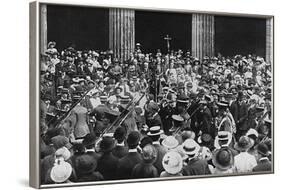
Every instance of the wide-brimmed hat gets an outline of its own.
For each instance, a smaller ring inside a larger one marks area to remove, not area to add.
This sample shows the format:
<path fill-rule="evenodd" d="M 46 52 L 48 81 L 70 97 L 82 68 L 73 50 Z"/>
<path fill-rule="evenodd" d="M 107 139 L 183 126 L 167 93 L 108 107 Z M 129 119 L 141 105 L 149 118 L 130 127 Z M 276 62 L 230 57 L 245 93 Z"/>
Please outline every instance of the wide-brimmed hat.
<path fill-rule="evenodd" d="M 200 148 L 200 147 L 196 141 L 192 139 L 186 139 L 183 144 L 182 148 L 183 150 L 186 155 L 195 155 L 199 152 Z"/>
<path fill-rule="evenodd" d="M 87 174 L 92 172 L 96 169 L 97 165 L 97 163 L 96 159 L 89 155 L 85 154 L 84 155 L 78 156 L 76 159 L 76 169 L 78 174 Z"/>
<path fill-rule="evenodd" d="M 60 149 L 56 150 L 55 155 L 57 158 L 61 157 L 65 160 L 67 160 L 71 157 L 71 153 L 70 152 L 66 147 L 61 147 L 63 148 L 58 148 Z"/>
<path fill-rule="evenodd" d="M 252 147 L 253 145 L 253 144 L 249 137 L 245 136 L 241 136 L 238 142 L 236 144 L 235 142 L 234 148 L 238 150 L 239 151 L 245 151 Z"/>
<path fill-rule="evenodd" d="M 178 115 L 172 115 L 172 119 L 178 122 L 180 122 L 184 121 L 184 118 L 182 116 Z"/>
<path fill-rule="evenodd" d="M 247 136 L 251 138 L 252 140 L 256 140 L 257 139 L 259 135 L 257 131 L 258 130 L 256 130 L 252 128 L 251 128 L 247 131 L 246 136 Z"/>
<path fill-rule="evenodd" d="M 153 136 L 160 135 L 164 132 L 163 131 L 160 126 L 154 126 L 150 128 L 148 133 L 146 134 L 149 136 Z"/>
<path fill-rule="evenodd" d="M 168 149 L 172 149 L 176 148 L 179 144 L 179 143 L 175 137 L 173 136 L 168 136 L 162 141 L 162 145 Z"/>
<path fill-rule="evenodd" d="M 229 169 L 233 166 L 234 162 L 234 158 L 232 153 L 230 149 L 225 147 L 224 148 L 218 149 L 214 152 L 212 159 L 212 161 L 216 168 L 220 169 L 221 170 L 225 170 Z"/>
<path fill-rule="evenodd" d="M 176 174 L 180 172 L 182 170 L 183 164 L 182 158 L 180 154 L 174 151 L 172 151 L 165 154 L 162 160 L 162 163 L 163 167 L 167 173 L 172 174 Z"/>
<path fill-rule="evenodd" d="M 51 170 L 50 175 L 51 179 L 56 183 L 61 183 L 66 181 L 71 176 L 72 172 L 72 166 L 67 162 L 66 162 L 62 159 L 56 159 L 55 163 Z"/>
<path fill-rule="evenodd" d="M 103 152 L 108 152 L 112 150 L 115 146 L 115 142 L 113 138 L 108 136 L 105 136 L 100 143 L 100 151 Z"/>
<path fill-rule="evenodd" d="M 128 135 L 127 142 L 129 146 L 135 146 L 139 144 L 140 140 L 140 133 L 137 131 L 133 131 Z"/>

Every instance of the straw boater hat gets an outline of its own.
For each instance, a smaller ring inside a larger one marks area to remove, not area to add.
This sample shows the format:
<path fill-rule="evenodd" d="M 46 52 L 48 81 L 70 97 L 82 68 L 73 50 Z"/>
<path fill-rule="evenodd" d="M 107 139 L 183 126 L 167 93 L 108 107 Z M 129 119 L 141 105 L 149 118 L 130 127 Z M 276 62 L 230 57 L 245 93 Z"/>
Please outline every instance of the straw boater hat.
<path fill-rule="evenodd" d="M 150 128 L 148 133 L 146 134 L 149 136 L 154 136 L 163 134 L 163 129 L 162 131 L 160 126 L 154 126 Z"/>
<path fill-rule="evenodd" d="M 183 164 L 182 158 L 180 154 L 176 152 L 172 151 L 165 154 L 162 160 L 162 163 L 163 167 L 167 173 L 172 174 L 176 174 L 180 172 L 182 170 Z"/>
<path fill-rule="evenodd" d="M 179 143 L 174 136 L 168 136 L 162 141 L 162 145 L 168 149 L 172 149 L 176 148 L 179 144 Z"/>
<path fill-rule="evenodd" d="M 108 101 L 108 96 L 103 96 L 105 95 L 101 96 L 100 95 L 100 99 L 101 103 L 104 103 Z"/>
<path fill-rule="evenodd" d="M 227 170 L 231 168 L 233 166 L 234 162 L 234 158 L 232 153 L 230 149 L 225 147 L 225 148 L 218 149 L 214 152 L 213 156 L 212 161 L 216 168 L 220 170 Z"/>
<path fill-rule="evenodd" d="M 231 133 L 227 131 L 219 131 L 217 136 L 215 138 L 214 144 L 215 148 L 219 149 L 221 147 L 219 143 L 219 141 L 224 141 L 227 142 L 222 145 L 223 147 L 227 146 L 231 143 L 232 137 Z"/>
<path fill-rule="evenodd" d="M 198 154 L 199 150 L 200 150 L 200 146 L 197 144 L 195 140 L 191 139 L 186 139 L 188 140 L 185 140 L 182 147 L 183 151 L 186 155 L 190 156 Z"/>
<path fill-rule="evenodd" d="M 62 183 L 66 181 L 71 176 L 72 172 L 72 166 L 67 162 L 66 162 L 62 159 L 56 159 L 55 163 L 51 170 L 50 175 L 51 179 L 56 183 Z"/>
<path fill-rule="evenodd" d="M 172 119 L 178 122 L 180 122 L 184 121 L 184 118 L 182 116 L 178 115 L 172 115 Z"/>
<path fill-rule="evenodd" d="M 239 140 L 234 146 L 235 149 L 239 151 L 246 151 L 253 146 L 253 144 L 250 139 L 249 137 L 245 136 L 241 136 Z"/>

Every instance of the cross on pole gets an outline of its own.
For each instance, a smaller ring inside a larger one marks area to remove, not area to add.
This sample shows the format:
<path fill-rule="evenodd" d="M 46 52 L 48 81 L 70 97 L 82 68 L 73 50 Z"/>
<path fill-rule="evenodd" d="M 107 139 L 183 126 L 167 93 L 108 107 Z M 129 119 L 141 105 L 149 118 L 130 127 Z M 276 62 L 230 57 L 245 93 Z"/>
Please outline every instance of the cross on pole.
<path fill-rule="evenodd" d="M 170 42 L 172 38 L 171 39 L 167 33 L 166 37 L 164 37 L 164 41 L 165 39 L 167 43 L 167 49 L 169 53 L 170 51 Z"/>

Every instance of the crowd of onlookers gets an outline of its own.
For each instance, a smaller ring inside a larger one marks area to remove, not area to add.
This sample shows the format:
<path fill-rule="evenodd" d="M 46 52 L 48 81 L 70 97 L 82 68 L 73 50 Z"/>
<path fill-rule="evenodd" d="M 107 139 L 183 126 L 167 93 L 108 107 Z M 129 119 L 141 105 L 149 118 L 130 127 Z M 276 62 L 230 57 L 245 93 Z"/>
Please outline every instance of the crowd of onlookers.
<path fill-rule="evenodd" d="M 79 51 L 72 47 L 58 52 L 55 42 L 49 42 L 47 51 L 41 55 L 41 109 L 40 114 L 41 144 L 41 167 L 40 171 L 42 184 L 46 184 L 146 178 L 222 174 L 235 174 L 272 171 L 272 80 L 271 63 L 267 63 L 262 57 L 254 55 L 226 57 L 219 54 L 215 57 L 205 57 L 201 60 L 192 56 L 190 52 L 172 51 L 163 55 L 159 49 L 156 53 L 143 53 L 140 44 L 136 44 L 136 48 L 128 60 L 118 60 L 112 51 L 101 51 L 95 50 Z"/>

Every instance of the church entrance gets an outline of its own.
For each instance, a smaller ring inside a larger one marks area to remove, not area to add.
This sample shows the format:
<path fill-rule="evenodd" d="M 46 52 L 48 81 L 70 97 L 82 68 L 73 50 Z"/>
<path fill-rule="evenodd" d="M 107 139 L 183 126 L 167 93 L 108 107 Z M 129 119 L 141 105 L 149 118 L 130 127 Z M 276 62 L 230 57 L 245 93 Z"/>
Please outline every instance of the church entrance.
<path fill-rule="evenodd" d="M 160 11 L 142 11 L 136 10 L 135 15 L 135 39 L 136 43 L 140 42 L 145 53 L 151 52 L 155 53 L 157 49 L 160 49 L 162 53 L 167 53 L 167 41 L 164 39 L 168 34 L 171 39 L 170 42 L 170 50 L 176 50 L 181 49 L 185 51 L 191 50 L 191 34 L 192 18 L 191 14 L 162 12 Z"/>
<path fill-rule="evenodd" d="M 57 42 L 57 46 L 58 50 L 62 50 L 70 45 L 75 46 L 75 49 L 79 50 L 96 49 L 103 50 L 107 50 L 109 42 L 108 36 L 109 24 L 109 8 L 95 8 L 70 6 L 48 5 L 47 15 L 48 31 L 48 41 L 53 41 Z"/>
<path fill-rule="evenodd" d="M 259 56 L 265 57 L 266 32 L 266 19 L 258 18 L 248 18 L 225 16 L 215 16 L 215 41 L 216 47 L 215 49 L 216 53 L 220 53 L 225 56 L 231 56 L 239 54 L 244 55 L 251 54 L 255 54 Z"/>

